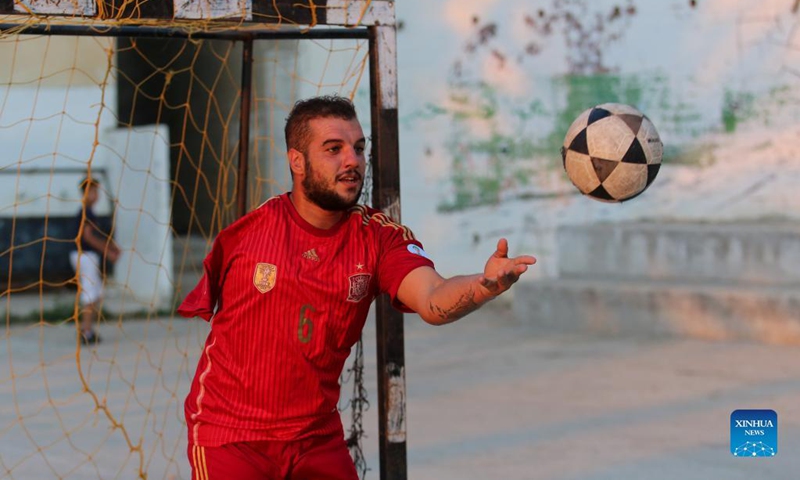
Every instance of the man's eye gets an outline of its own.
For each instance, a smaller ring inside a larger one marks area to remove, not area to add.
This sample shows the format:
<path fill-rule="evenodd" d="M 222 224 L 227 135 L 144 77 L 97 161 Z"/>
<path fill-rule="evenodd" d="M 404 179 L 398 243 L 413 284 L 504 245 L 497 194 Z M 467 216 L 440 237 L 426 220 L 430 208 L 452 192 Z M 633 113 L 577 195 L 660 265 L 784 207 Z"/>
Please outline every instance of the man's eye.
<path fill-rule="evenodd" d="M 363 147 L 355 147 L 355 150 L 357 154 L 363 154 L 365 150 L 365 148 Z"/>
<path fill-rule="evenodd" d="M 333 146 L 328 149 L 329 152 L 334 153 L 339 153 L 341 149 L 341 147 L 339 146 Z"/>

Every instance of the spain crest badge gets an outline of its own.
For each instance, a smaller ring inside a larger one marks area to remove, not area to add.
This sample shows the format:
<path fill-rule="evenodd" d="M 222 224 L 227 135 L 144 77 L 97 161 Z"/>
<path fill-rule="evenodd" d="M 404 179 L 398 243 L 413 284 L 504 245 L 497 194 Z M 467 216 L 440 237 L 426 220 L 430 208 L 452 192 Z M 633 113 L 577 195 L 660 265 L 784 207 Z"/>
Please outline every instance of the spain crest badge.
<path fill-rule="evenodd" d="M 347 301 L 352 302 L 359 302 L 368 295 L 371 274 L 365 273 L 360 273 L 349 276 L 349 289 Z"/>
<path fill-rule="evenodd" d="M 269 291 L 274 287 L 276 280 L 277 266 L 267 263 L 257 263 L 253 279 L 253 283 L 257 290 L 263 294 Z"/>

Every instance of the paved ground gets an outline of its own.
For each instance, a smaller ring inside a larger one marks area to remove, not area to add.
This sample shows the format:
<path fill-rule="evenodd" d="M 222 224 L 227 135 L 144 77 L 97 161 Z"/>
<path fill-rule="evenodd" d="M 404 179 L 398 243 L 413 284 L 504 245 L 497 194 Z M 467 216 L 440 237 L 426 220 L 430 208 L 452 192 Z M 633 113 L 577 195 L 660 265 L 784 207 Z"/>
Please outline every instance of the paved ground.
<path fill-rule="evenodd" d="M 406 323 L 407 351 L 409 478 L 416 480 L 487 479 L 617 480 L 622 479 L 797 479 L 800 463 L 800 349 L 739 343 L 600 338 L 574 336 L 542 337 L 502 315 L 486 312 L 455 324 L 434 329 L 411 317 Z M 743 408 L 769 408 L 779 412 L 779 455 L 771 459 L 736 459 L 729 452 L 729 424 L 731 411 Z"/>
<path fill-rule="evenodd" d="M 408 315 L 406 325 L 409 478 L 413 480 L 526 479 L 568 480 L 797 479 L 800 463 L 800 348 L 740 343 L 711 343 L 699 341 L 540 335 L 497 310 L 488 310 L 446 327 L 431 327 Z M 6 329 L 0 345 L 0 359 L 9 366 L 0 372 L 0 478 L 32 480 L 45 479 L 135 478 L 143 470 L 149 479 L 188 478 L 181 407 L 205 331 L 202 322 L 154 320 L 102 326 L 107 341 L 95 350 L 76 355 L 69 326 Z M 768 408 L 779 412 L 779 455 L 770 459 L 736 459 L 729 452 L 729 418 L 733 409 Z M 377 479 L 377 436 L 373 356 L 368 355 L 366 373 L 374 404 L 365 418 L 367 430 L 373 432 L 364 445 L 372 469 L 366 478 Z M 368 354 L 374 351 L 374 328 L 371 324 L 366 333 Z"/>

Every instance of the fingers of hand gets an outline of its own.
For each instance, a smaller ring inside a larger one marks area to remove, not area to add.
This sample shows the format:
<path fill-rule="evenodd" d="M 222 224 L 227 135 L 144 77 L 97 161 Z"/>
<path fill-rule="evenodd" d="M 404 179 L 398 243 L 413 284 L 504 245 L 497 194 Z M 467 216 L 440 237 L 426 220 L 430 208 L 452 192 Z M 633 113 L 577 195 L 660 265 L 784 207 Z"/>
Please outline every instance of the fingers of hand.
<path fill-rule="evenodd" d="M 523 272 L 518 272 L 519 265 L 507 272 L 502 272 L 498 274 L 498 283 L 503 290 L 507 290 L 518 280 L 520 275 Z"/>
<path fill-rule="evenodd" d="M 501 238 L 497 244 L 497 248 L 493 256 L 500 258 L 507 258 L 508 254 L 508 243 L 505 238 Z"/>
<path fill-rule="evenodd" d="M 489 289 L 496 288 L 505 290 L 518 281 L 521 275 L 527 271 L 528 265 L 524 263 L 518 263 L 507 266 L 508 269 L 502 269 L 497 271 L 494 279 L 487 279 L 486 277 L 482 277 L 480 284 Z"/>
<path fill-rule="evenodd" d="M 483 276 L 479 279 L 479 283 L 490 292 L 493 294 L 498 294 L 507 290 L 515 283 L 519 280 L 520 276 L 528 270 L 528 266 L 536 263 L 535 257 L 525 255 L 511 259 L 505 263 L 504 267 L 497 270 L 493 279 Z M 495 255 L 499 253 L 502 245 L 498 242 L 498 251 Z"/>

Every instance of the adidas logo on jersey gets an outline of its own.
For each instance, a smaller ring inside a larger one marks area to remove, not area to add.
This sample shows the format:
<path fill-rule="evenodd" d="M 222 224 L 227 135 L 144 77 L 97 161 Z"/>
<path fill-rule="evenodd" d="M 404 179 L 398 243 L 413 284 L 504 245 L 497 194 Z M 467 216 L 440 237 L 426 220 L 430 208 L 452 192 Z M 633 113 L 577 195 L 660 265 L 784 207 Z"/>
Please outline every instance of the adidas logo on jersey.
<path fill-rule="evenodd" d="M 302 254 L 302 257 L 309 260 L 314 261 L 319 263 L 320 259 L 315 250 L 316 249 L 312 249 Z"/>

